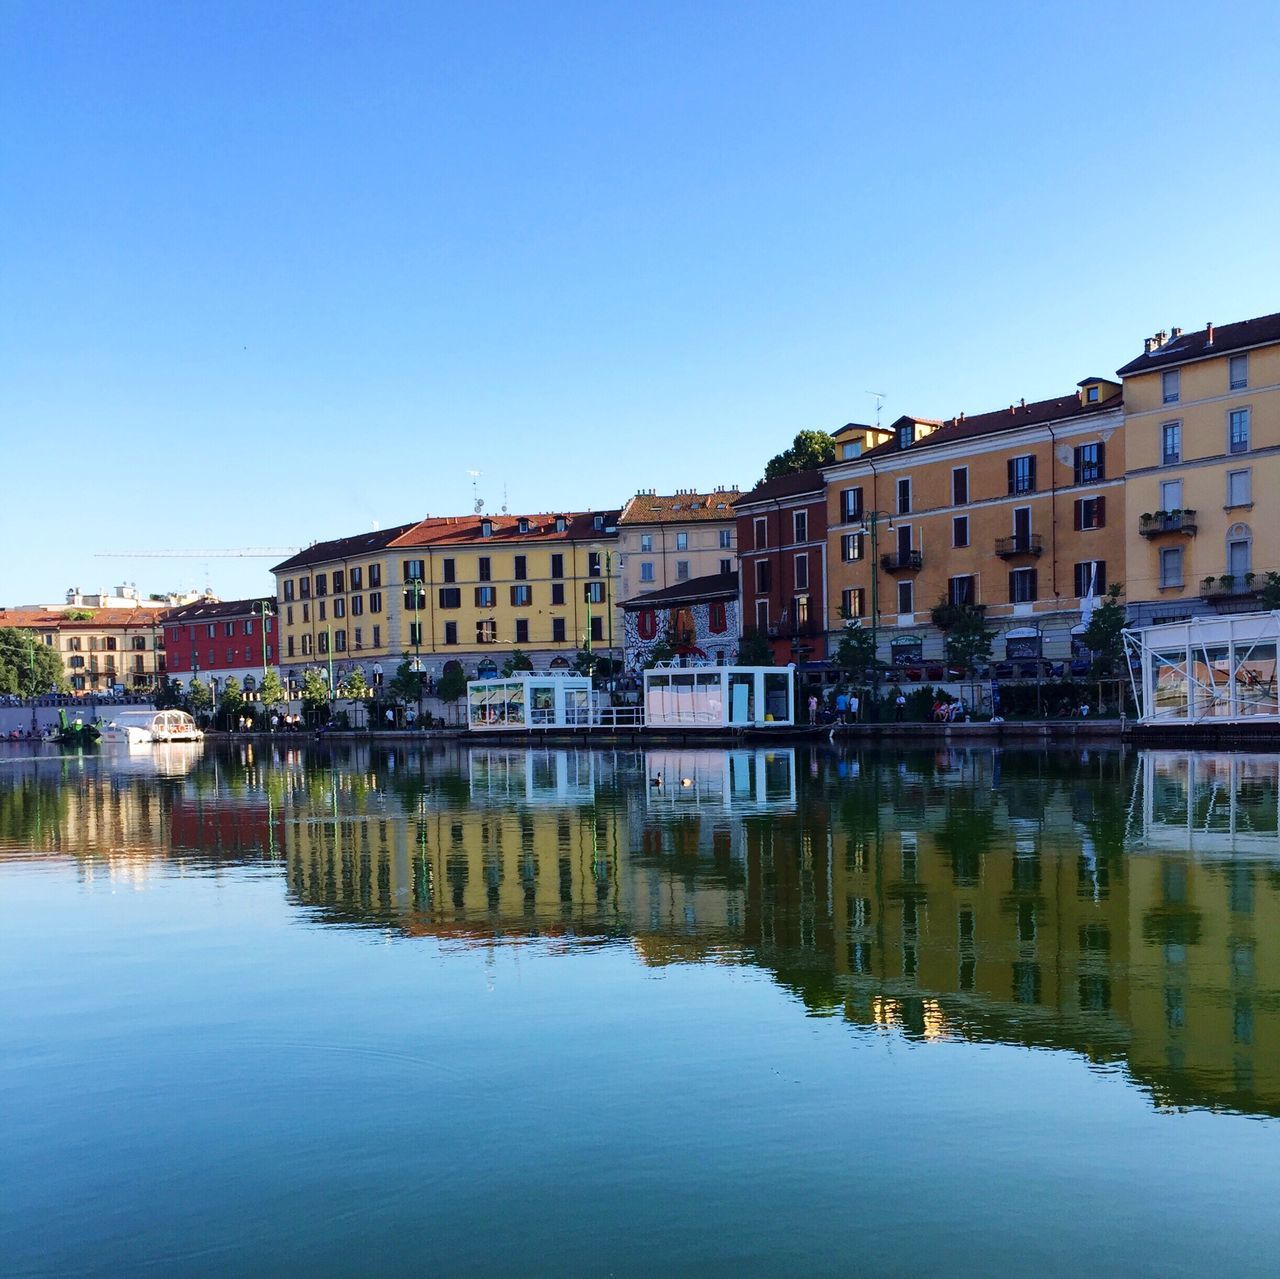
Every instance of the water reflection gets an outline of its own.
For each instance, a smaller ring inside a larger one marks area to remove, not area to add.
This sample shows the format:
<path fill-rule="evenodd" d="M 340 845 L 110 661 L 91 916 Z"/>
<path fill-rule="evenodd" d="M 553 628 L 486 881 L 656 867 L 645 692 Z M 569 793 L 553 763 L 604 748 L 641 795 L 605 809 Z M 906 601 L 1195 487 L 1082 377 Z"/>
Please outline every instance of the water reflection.
<path fill-rule="evenodd" d="M 490 748 L 426 751 L 358 747 L 321 751 L 288 747 L 113 761 L 104 757 L 4 755 L 0 764 L 0 854 L 71 857 L 84 876 L 106 873 L 141 885 L 173 864 L 252 865 L 280 878 L 303 919 L 485 947 L 545 938 L 572 945 L 627 944 L 650 966 L 696 961 L 751 965 L 767 972 L 816 1016 L 840 1017 L 861 1033 L 1003 1042 L 1077 1052 L 1102 1069 L 1122 1069 L 1161 1106 L 1209 1106 L 1280 1115 L 1280 761 L 1275 756 L 1177 753 L 841 753 L 786 749 L 569 751 Z"/>

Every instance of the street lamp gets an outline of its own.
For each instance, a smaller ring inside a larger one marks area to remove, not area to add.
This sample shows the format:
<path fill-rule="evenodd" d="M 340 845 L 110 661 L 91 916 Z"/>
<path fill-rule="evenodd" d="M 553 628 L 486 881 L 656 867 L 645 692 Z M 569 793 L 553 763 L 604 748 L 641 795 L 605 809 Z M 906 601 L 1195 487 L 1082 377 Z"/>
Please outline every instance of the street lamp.
<path fill-rule="evenodd" d="M 414 647 L 414 662 L 413 667 L 416 677 L 417 707 L 415 724 L 420 725 L 422 716 L 422 670 L 420 656 L 421 627 L 420 620 L 420 610 L 425 592 L 425 584 L 421 578 L 415 576 L 409 580 L 408 585 L 412 590 L 414 620 L 411 624 L 411 636 Z"/>
<path fill-rule="evenodd" d="M 879 524 L 883 519 L 892 530 L 894 517 L 888 512 L 874 510 L 863 513 L 861 532 L 869 532 L 871 556 L 871 604 L 870 608 L 873 649 L 872 682 L 873 697 L 877 688 L 879 655 L 878 642 L 878 575 L 879 571 L 878 538 Z"/>

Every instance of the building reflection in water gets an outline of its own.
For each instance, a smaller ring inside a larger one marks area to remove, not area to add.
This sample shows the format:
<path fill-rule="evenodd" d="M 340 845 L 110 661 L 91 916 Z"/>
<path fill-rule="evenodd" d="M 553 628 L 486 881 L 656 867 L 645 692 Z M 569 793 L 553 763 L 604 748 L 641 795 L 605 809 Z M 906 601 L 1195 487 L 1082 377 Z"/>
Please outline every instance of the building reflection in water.
<path fill-rule="evenodd" d="M 262 864 L 285 876 L 291 898 L 309 920 L 465 945 L 629 945 L 650 966 L 694 961 L 753 965 L 768 972 L 813 1016 L 838 1016 L 867 1034 L 895 1033 L 911 1041 L 952 1038 L 1071 1050 L 1103 1070 L 1123 1069 L 1162 1106 L 1211 1106 L 1280 1115 L 1280 759 L 1267 755 L 971 752 L 887 753 L 743 749 L 586 751 L 492 747 L 431 751 L 366 747 L 207 751 L 186 769 L 115 769 L 89 758 L 30 761 L 0 773 L 0 850 L 70 855 L 84 868 L 145 878 L 148 867 L 173 858 Z"/>

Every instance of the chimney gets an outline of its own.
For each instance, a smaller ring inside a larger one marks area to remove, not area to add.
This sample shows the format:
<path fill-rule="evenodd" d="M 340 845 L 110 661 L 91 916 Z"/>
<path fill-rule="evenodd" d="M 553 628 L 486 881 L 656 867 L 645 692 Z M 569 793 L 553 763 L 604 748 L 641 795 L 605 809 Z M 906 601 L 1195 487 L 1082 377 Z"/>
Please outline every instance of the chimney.
<path fill-rule="evenodd" d="M 1206 325 L 1206 345 L 1211 347 L 1214 342 L 1214 327 L 1212 322 L 1208 322 Z"/>
<path fill-rule="evenodd" d="M 1183 331 L 1182 327 L 1176 326 L 1171 329 L 1171 339 L 1177 339 L 1182 335 Z"/>
<path fill-rule="evenodd" d="M 1144 338 L 1144 353 L 1149 354 L 1153 351 L 1155 343 L 1153 337 Z"/>
<path fill-rule="evenodd" d="M 1155 336 L 1155 339 L 1157 347 L 1162 347 L 1165 343 L 1167 339 L 1167 332 L 1164 330 L 1159 330 Z"/>
<path fill-rule="evenodd" d="M 1026 403 L 1025 397 L 1020 398 L 1020 407 L 1025 409 Z"/>

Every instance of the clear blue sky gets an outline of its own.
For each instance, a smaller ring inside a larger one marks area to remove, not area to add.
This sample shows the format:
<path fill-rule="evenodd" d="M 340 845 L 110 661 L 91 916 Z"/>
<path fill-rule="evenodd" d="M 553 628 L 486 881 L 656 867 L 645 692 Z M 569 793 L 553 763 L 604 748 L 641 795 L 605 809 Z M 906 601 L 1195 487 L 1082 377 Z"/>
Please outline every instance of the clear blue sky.
<path fill-rule="evenodd" d="M 526 510 L 617 505 L 636 489 L 751 482 L 797 430 L 869 418 L 869 390 L 886 391 L 885 415 L 969 412 L 1068 391 L 1082 375 L 1114 371 L 1156 328 L 1226 322 L 1280 309 L 1280 5 L 794 3 L 42 4 L 0 5 L 0 404 L 4 465 L 0 503 L 0 602 L 57 599 L 66 587 L 135 579 L 144 591 L 205 581 L 205 562 L 94 559 L 98 550 L 295 544 L 471 506 L 470 468 L 490 506 Z M 211 585 L 226 597 L 268 589 L 267 561 L 209 561 Z"/>

